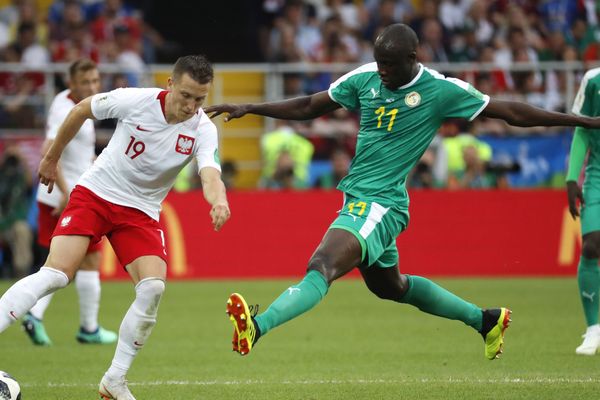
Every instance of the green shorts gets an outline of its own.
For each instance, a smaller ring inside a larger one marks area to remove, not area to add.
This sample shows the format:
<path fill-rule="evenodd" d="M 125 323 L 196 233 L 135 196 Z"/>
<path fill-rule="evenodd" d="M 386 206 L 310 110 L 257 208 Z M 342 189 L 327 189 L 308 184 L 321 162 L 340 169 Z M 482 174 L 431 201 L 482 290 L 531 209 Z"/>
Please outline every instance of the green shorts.
<path fill-rule="evenodd" d="M 329 229 L 335 228 L 349 231 L 359 240 L 362 250 L 361 267 L 377 266 L 382 267 L 392 267 L 398 265 L 398 251 L 396 245 L 396 237 L 407 227 L 409 219 L 408 209 L 387 208 L 371 200 L 364 200 L 345 194 L 344 205 L 338 216 L 331 225 Z"/>
<path fill-rule="evenodd" d="M 596 231 L 600 231 L 600 191 L 592 189 L 588 189 L 583 191 L 584 205 L 581 209 L 581 225 L 582 235 Z"/>

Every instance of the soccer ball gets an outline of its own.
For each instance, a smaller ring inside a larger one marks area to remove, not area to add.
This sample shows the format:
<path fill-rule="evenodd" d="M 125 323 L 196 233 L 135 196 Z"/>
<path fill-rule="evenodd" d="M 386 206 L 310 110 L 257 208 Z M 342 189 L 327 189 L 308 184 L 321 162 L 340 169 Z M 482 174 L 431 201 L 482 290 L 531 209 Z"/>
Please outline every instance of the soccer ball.
<path fill-rule="evenodd" d="M 0 371 L 0 400 L 20 400 L 21 398 L 20 387 L 17 381 L 11 376 L 7 372 Z"/>

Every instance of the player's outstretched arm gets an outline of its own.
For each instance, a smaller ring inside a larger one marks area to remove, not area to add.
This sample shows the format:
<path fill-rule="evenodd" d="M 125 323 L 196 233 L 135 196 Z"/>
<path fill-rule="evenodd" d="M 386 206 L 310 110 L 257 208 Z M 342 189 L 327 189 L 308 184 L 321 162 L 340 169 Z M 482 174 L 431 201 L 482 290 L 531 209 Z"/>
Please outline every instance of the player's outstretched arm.
<path fill-rule="evenodd" d="M 558 112 L 547 111 L 537 107 L 532 106 L 526 103 L 510 101 L 504 101 L 491 99 L 486 108 L 482 111 L 481 115 L 487 117 L 501 119 L 514 126 L 528 127 L 535 126 L 581 126 L 590 129 L 600 129 L 600 118 L 596 118 L 566 114 Z"/>
<path fill-rule="evenodd" d="M 210 167 L 204 167 L 199 172 L 202 183 L 203 193 L 206 200 L 211 206 L 210 214 L 215 231 L 219 231 L 231 215 L 227 199 L 225 186 L 221 178 L 221 174 L 217 169 Z"/>
<path fill-rule="evenodd" d="M 91 103 L 92 97 L 88 97 L 76 105 L 69 113 L 63 122 L 58 131 L 57 135 L 42 159 L 39 166 L 38 173 L 41 183 L 48 186 L 48 193 L 53 191 L 54 183 L 57 179 L 57 172 L 58 162 L 63 151 L 66 146 L 78 132 L 85 121 L 89 118 L 94 119 L 91 109 Z"/>
<path fill-rule="evenodd" d="M 256 104 L 224 104 L 211 106 L 203 109 L 212 118 L 222 114 L 226 114 L 223 120 L 228 121 L 235 118 L 239 118 L 249 113 L 259 115 L 280 119 L 291 120 L 303 120 L 312 119 L 332 111 L 340 107 L 340 105 L 332 100 L 326 91 L 322 91 L 313 95 L 300 97 L 282 101 Z"/>
<path fill-rule="evenodd" d="M 581 171 L 589 145 L 589 136 L 590 134 L 586 128 L 577 127 L 574 134 L 571 146 L 569 158 L 568 169 L 566 179 L 566 187 L 569 207 L 569 211 L 573 219 L 580 216 L 580 212 L 577 203 L 577 199 L 582 206 L 584 203 L 583 194 L 578 182 Z"/>

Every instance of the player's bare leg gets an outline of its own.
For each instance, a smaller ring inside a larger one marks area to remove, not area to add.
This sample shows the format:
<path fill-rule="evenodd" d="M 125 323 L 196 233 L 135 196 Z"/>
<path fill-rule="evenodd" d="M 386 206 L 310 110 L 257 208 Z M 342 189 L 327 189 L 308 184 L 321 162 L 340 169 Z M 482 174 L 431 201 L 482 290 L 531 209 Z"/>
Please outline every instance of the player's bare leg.
<path fill-rule="evenodd" d="M 354 235 L 345 230 L 337 229 L 330 229 L 326 233 L 319 246 L 309 261 L 307 274 L 301 282 L 288 288 L 268 307 L 266 311 L 252 318 L 248 304 L 241 295 L 234 293 L 229 297 L 226 310 L 234 326 L 234 343 L 237 335 L 238 346 L 234 344 L 233 349 L 243 355 L 248 354 L 258 339 L 272 329 L 302 314 L 317 305 L 325 297 L 329 286 L 333 281 L 346 274 L 359 264 L 362 252 L 360 244 Z"/>
<path fill-rule="evenodd" d="M 116 399 L 135 400 L 127 386 L 126 375 L 138 352 L 146 343 L 156 322 L 157 312 L 161 297 L 165 289 L 166 269 L 166 262 L 157 256 L 144 256 L 138 258 L 126 267 L 135 284 L 136 298 L 127 312 L 120 326 L 118 344 L 110 367 L 104 375 L 99 386 L 99 392 L 102 399 Z"/>
<path fill-rule="evenodd" d="M 502 351 L 504 333 L 510 322 L 511 311 L 505 308 L 484 310 L 460 298 L 426 278 L 401 274 L 397 266 L 384 268 L 375 266 L 361 269 L 361 273 L 368 288 L 380 298 L 413 305 L 424 312 L 445 318 L 461 321 L 477 330 L 485 340 L 485 356 L 489 359 L 496 359 Z"/>
<path fill-rule="evenodd" d="M 90 238 L 85 236 L 57 236 L 52 239 L 49 256 L 44 266 L 36 273 L 28 276 L 15 283 L 0 299 L 0 332 L 4 331 L 8 326 L 23 316 L 41 298 L 66 286 L 73 277 L 86 253 Z"/>

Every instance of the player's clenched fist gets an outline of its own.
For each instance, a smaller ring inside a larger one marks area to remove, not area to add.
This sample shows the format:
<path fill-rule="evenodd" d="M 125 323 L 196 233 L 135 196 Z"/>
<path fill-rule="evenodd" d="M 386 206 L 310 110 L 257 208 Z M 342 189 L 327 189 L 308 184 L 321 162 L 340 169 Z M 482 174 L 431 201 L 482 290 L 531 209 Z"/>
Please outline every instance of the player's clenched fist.
<path fill-rule="evenodd" d="M 219 231 L 220 229 L 230 217 L 231 213 L 227 204 L 216 204 L 211 208 L 210 214 L 215 231 Z"/>
<path fill-rule="evenodd" d="M 44 157 L 41 161 L 39 167 L 38 172 L 39 178 L 41 183 L 48 186 L 48 193 L 51 193 L 57 176 L 57 161 L 50 160 Z"/>

